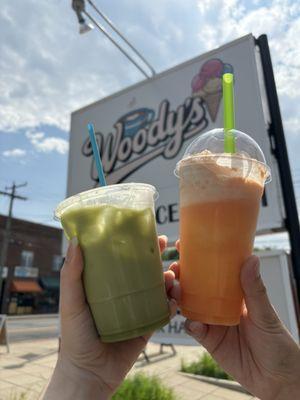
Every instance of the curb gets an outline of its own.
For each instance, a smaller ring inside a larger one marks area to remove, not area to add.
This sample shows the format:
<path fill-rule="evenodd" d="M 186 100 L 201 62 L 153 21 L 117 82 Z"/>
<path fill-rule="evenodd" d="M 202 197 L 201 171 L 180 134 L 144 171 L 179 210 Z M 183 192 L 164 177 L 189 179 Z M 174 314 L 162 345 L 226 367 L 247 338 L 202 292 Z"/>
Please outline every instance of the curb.
<path fill-rule="evenodd" d="M 201 375 L 197 375 L 183 372 L 178 373 L 189 378 L 197 380 L 203 382 L 216 385 L 217 386 L 228 389 L 236 391 L 242 393 L 252 395 L 238 383 L 234 381 L 232 381 L 221 379 L 209 377 Z"/>
<path fill-rule="evenodd" d="M 7 315 L 7 320 L 9 321 L 27 319 L 39 319 L 54 318 L 58 318 L 59 316 L 59 314 L 29 314 L 25 315 L 15 315 L 11 316 Z"/>

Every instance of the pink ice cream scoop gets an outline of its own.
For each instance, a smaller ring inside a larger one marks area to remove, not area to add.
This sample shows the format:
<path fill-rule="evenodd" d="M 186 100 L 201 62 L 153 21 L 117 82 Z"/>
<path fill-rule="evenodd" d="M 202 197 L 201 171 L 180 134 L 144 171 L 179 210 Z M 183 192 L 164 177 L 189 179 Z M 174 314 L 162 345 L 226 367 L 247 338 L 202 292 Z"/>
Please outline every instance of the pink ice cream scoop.
<path fill-rule="evenodd" d="M 223 69 L 223 65 L 224 66 L 222 61 L 218 59 L 213 59 L 204 63 L 201 68 L 198 74 L 195 75 L 193 79 L 191 85 L 193 94 L 194 93 L 196 93 L 202 90 L 210 79 L 215 78 L 221 78 Z"/>
<path fill-rule="evenodd" d="M 203 89 L 203 88 L 207 82 L 207 79 L 202 78 L 199 74 L 195 75 L 191 83 L 192 91 L 193 93 L 197 92 Z"/>
<path fill-rule="evenodd" d="M 207 79 L 219 77 L 223 76 L 222 75 L 223 67 L 223 63 L 221 60 L 217 59 L 212 59 L 203 64 L 202 67 L 199 72 L 200 76 Z"/>

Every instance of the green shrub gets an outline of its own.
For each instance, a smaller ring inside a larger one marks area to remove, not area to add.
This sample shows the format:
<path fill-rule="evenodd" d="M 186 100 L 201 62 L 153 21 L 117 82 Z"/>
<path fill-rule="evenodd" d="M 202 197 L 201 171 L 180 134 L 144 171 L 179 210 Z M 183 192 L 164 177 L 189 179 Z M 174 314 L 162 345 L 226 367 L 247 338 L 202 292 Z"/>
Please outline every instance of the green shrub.
<path fill-rule="evenodd" d="M 181 371 L 184 372 L 211 377 L 222 379 L 233 380 L 226 372 L 222 370 L 216 362 L 208 353 L 204 353 L 199 359 L 198 361 L 192 362 L 187 364 L 182 359 L 181 364 Z"/>
<path fill-rule="evenodd" d="M 159 378 L 155 377 L 149 377 L 140 373 L 126 379 L 113 396 L 111 400 L 176 400 L 176 397 L 172 389 L 165 387 Z"/>
<path fill-rule="evenodd" d="M 170 248 L 166 248 L 162 254 L 162 260 L 165 261 L 174 261 L 179 259 L 179 254 L 176 248 L 174 247 L 168 247 Z"/>

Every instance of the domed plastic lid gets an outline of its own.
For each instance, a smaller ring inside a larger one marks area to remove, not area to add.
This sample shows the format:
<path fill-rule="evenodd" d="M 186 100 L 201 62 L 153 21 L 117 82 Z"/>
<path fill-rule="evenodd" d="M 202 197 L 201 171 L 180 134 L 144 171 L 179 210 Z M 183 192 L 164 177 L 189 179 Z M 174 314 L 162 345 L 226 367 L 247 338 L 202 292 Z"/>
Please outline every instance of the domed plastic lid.
<path fill-rule="evenodd" d="M 229 131 L 234 135 L 235 139 L 236 153 L 224 153 L 224 129 L 214 129 L 198 136 L 187 148 L 182 159 L 177 164 L 174 172 L 177 177 L 179 176 L 179 169 L 182 164 L 187 164 L 189 161 L 199 157 L 215 157 L 218 155 L 223 158 L 240 158 L 258 161 L 265 170 L 265 183 L 271 181 L 271 176 L 270 169 L 267 165 L 264 155 L 260 147 L 253 138 L 243 132 L 236 130 Z"/>

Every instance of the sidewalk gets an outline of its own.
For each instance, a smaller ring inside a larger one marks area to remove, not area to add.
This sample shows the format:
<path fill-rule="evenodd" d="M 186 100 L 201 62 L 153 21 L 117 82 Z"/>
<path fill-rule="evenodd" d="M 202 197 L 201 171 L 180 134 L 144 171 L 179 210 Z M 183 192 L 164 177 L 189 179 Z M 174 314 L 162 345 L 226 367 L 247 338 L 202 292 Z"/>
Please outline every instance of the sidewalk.
<path fill-rule="evenodd" d="M 57 340 L 49 339 L 30 342 L 15 343 L 10 346 L 11 354 L 5 354 L 5 348 L 1 345 L 0 356 L 0 400 L 36 400 L 50 377 L 56 362 L 57 356 Z M 167 386 L 172 387 L 178 395 L 179 399 L 184 400 L 249 400 L 254 398 L 251 396 L 227 389 L 219 388 L 214 385 L 197 381 L 181 375 L 179 371 L 181 359 L 190 360 L 197 358 L 202 351 L 200 347 L 176 346 L 177 355 L 173 356 L 169 348 L 165 348 L 164 354 L 159 354 L 159 345 L 155 344 L 149 344 L 147 348 L 147 353 L 150 357 L 150 364 L 141 356 L 130 373 L 143 372 L 152 375 L 158 375 Z M 27 395 L 23 399 L 21 396 L 23 393 Z"/>

